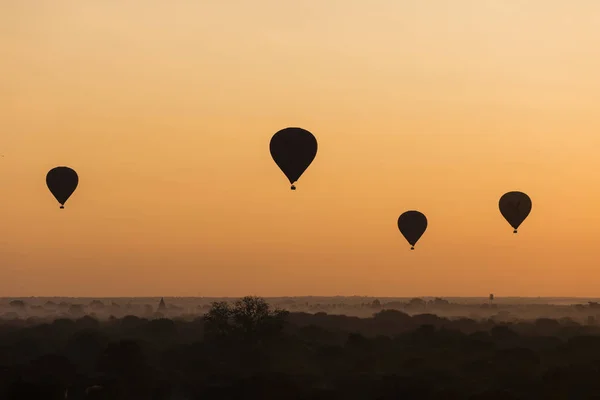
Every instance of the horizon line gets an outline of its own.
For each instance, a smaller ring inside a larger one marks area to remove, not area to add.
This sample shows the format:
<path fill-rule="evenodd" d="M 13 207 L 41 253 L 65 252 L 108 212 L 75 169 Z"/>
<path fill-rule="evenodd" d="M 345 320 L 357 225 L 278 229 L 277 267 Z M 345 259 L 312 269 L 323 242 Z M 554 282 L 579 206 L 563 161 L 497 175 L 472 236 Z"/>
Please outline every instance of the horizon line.
<path fill-rule="evenodd" d="M 264 296 L 249 294 L 250 295 L 236 296 L 175 296 L 154 295 L 136 296 L 62 296 L 57 295 L 49 296 L 1 296 L 0 299 L 44 298 L 91 299 L 119 299 L 128 298 L 132 299 L 139 298 L 169 298 L 192 299 L 238 299 L 249 296 L 258 297 L 266 299 L 283 298 L 363 298 L 386 299 L 438 298 L 451 298 L 480 299 L 478 298 L 488 299 L 490 295 L 482 296 L 454 296 L 432 295 L 410 296 L 387 296 L 365 295 L 292 295 L 270 296 Z M 544 299 L 548 298 L 557 299 L 600 299 L 600 297 L 588 296 L 498 296 L 494 293 L 494 301 L 500 299 Z"/>

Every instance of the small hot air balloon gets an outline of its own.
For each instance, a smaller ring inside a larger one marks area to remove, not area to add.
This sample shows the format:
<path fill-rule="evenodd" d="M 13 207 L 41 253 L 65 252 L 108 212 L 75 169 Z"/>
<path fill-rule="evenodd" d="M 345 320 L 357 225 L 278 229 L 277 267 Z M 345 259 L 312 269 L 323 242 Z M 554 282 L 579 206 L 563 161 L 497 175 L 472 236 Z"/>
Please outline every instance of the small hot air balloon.
<path fill-rule="evenodd" d="M 66 202 L 74 192 L 78 185 L 79 179 L 77 173 L 71 168 L 63 166 L 59 166 L 50 170 L 47 174 L 46 179 L 47 186 L 52 194 L 61 205 L 60 208 L 63 209 Z"/>
<path fill-rule="evenodd" d="M 414 250 L 414 246 L 424 233 L 428 225 L 427 218 L 420 211 L 406 211 L 398 218 L 398 227 L 403 236 L 404 236 L 411 246 L 411 250 Z"/>
<path fill-rule="evenodd" d="M 513 233 L 517 233 L 517 229 L 528 216 L 532 208 L 532 202 L 528 195 L 522 192 L 516 191 L 512 191 L 504 194 L 499 201 L 499 208 L 502 215 L 513 228 L 514 229 Z"/>
<path fill-rule="evenodd" d="M 291 185 L 291 191 L 296 189 L 294 184 L 306 170 L 313 161 L 317 153 L 317 141 L 313 134 L 306 130 L 295 127 L 288 127 L 275 133 L 270 142 L 270 152 L 273 159 L 288 179 Z"/>

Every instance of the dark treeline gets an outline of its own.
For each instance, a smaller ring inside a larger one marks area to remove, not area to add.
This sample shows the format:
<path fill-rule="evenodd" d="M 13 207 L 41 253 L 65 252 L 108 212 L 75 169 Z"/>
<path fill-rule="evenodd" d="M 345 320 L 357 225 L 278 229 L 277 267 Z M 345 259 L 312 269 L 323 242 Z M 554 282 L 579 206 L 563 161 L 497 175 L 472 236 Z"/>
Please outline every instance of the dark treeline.
<path fill-rule="evenodd" d="M 339 315 L 296 313 L 273 309 L 261 298 L 247 297 L 234 303 L 214 303 L 206 315 L 192 320 L 159 318 L 151 319 L 129 316 L 100 321 L 88 316 L 77 319 L 59 319 L 46 323 L 25 319 L 5 320 L 0 327 L 0 399 L 38 399 L 185 400 L 208 399 L 561 399 L 600 399 L 600 328 L 582 325 L 568 318 L 502 323 L 491 320 L 449 319 L 430 314 L 410 315 L 397 310 L 380 310 L 369 319 Z"/>

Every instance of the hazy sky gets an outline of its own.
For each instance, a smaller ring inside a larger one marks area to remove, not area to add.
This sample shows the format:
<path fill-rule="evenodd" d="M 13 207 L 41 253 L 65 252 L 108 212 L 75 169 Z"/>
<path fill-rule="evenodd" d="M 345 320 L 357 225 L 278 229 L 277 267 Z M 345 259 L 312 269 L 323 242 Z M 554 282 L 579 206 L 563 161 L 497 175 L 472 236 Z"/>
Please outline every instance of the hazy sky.
<path fill-rule="evenodd" d="M 95 296 L 387 295 L 528 296 L 599 296 L 600 285 L 600 2 L 593 0 L 305 0 L 161 0 L 30 0 L 0 0 L 0 202 L 0 296 L 48 295 Z M 317 157 L 293 191 L 269 155 L 268 142 L 276 130 L 295 125 L 312 131 L 320 142 Z M 45 173 L 57 165 L 69 165 L 80 174 L 80 186 L 62 211 L 45 186 Z M 508 190 L 524 190 L 533 199 L 533 210 L 516 235 L 498 211 L 498 198 Z M 427 214 L 430 226 L 413 252 L 397 229 L 397 216 L 412 208 Z"/>

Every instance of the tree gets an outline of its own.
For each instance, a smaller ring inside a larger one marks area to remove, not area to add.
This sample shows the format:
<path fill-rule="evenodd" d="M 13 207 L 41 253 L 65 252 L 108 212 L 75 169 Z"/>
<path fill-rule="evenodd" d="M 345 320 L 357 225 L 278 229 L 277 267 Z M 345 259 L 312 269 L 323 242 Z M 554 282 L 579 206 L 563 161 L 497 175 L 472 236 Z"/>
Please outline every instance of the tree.
<path fill-rule="evenodd" d="M 103 309 L 104 307 L 104 303 L 98 300 L 94 300 L 90 303 L 89 307 L 96 310 L 100 309 Z"/>
<path fill-rule="evenodd" d="M 263 298 L 252 296 L 248 296 L 236 301 L 232 307 L 226 302 L 213 302 L 210 309 L 204 317 L 205 327 L 205 335 L 207 339 L 230 337 L 234 335 L 241 339 L 250 340 L 269 338 L 277 335 L 281 333 L 285 325 L 285 319 L 288 313 L 279 309 L 271 310 L 269 305 Z"/>
<path fill-rule="evenodd" d="M 425 306 L 425 302 L 423 299 L 419 298 L 414 298 L 410 300 L 408 304 L 412 307 L 423 307 Z"/>
<path fill-rule="evenodd" d="M 269 305 L 264 299 L 254 296 L 247 296 L 235 302 L 232 312 L 234 326 L 237 331 L 247 338 L 253 337 L 271 337 L 282 332 L 288 312 L 283 310 L 271 310 Z"/>
<path fill-rule="evenodd" d="M 9 305 L 12 307 L 20 309 L 24 309 L 25 307 L 25 303 L 21 300 L 13 300 L 11 301 L 10 301 Z"/>
<path fill-rule="evenodd" d="M 222 338 L 228 336 L 232 330 L 232 326 L 230 322 L 232 315 L 232 310 L 227 302 L 213 302 L 210 309 L 204 316 L 205 325 L 204 326 L 205 336 L 208 338 Z"/>
<path fill-rule="evenodd" d="M 447 300 L 437 297 L 433 300 L 433 304 L 437 306 L 446 306 L 450 304 Z"/>

